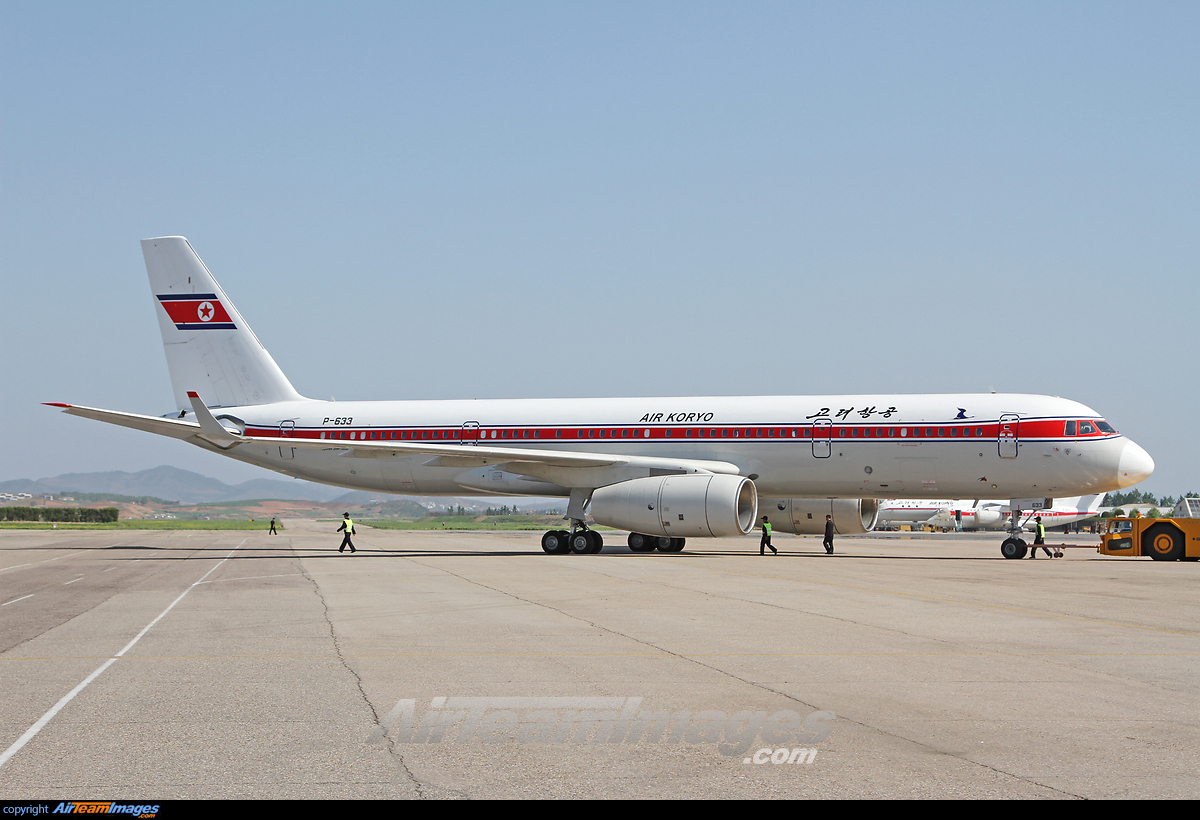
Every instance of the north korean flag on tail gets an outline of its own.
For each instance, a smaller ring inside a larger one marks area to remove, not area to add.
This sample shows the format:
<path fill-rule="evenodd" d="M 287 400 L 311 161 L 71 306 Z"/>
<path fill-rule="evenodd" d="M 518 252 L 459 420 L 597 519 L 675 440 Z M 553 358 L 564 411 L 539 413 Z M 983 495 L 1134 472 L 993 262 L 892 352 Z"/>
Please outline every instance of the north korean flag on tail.
<path fill-rule="evenodd" d="M 157 296 L 172 321 L 178 330 L 235 330 L 236 326 L 215 294 L 160 295 Z"/>

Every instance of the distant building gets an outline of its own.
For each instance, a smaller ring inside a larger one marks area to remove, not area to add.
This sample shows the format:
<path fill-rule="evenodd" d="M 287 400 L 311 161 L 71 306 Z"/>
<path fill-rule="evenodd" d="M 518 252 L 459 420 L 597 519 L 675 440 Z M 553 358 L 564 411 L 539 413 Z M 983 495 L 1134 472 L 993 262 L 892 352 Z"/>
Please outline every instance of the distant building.
<path fill-rule="evenodd" d="M 1176 518 L 1200 518 L 1200 498 L 1185 498 L 1180 499 L 1172 511 L 1171 517 Z"/>

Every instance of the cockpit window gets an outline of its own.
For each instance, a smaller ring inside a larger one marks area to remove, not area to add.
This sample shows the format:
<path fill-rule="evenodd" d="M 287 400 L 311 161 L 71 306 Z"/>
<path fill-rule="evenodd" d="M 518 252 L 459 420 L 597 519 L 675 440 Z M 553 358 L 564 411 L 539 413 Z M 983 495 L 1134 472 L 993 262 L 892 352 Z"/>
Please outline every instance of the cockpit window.
<path fill-rule="evenodd" d="M 1087 421 L 1081 421 L 1079 431 L 1080 435 L 1085 435 L 1094 434 L 1096 431 L 1092 424 Z"/>
<path fill-rule="evenodd" d="M 1101 432 L 1108 434 L 1115 434 L 1116 432 L 1114 428 L 1110 424 L 1103 420 L 1097 420 L 1096 425 Z"/>
<path fill-rule="evenodd" d="M 1074 420 L 1068 420 L 1065 424 L 1065 436 L 1073 436 L 1077 434 L 1077 422 Z"/>

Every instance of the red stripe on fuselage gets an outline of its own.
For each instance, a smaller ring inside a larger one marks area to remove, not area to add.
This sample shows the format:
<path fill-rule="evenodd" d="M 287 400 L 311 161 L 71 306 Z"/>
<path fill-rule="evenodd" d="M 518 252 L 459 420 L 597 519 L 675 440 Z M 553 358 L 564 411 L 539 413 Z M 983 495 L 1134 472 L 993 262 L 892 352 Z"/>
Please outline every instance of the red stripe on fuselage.
<path fill-rule="evenodd" d="M 461 426 L 436 427 L 310 428 L 247 427 L 246 434 L 255 437 L 321 439 L 336 441 L 388 441 L 437 443 L 471 441 L 491 443 L 597 442 L 682 441 L 782 441 L 805 443 L 829 438 L 840 444 L 883 441 L 895 443 L 911 443 L 961 441 L 971 443 L 994 443 L 999 438 L 1001 425 L 993 422 L 973 425 L 842 425 L 818 429 L 810 425 L 732 426 L 705 426 L 661 427 L 593 425 L 574 427 L 487 426 L 467 429 L 465 438 Z M 1099 433 L 1065 436 L 1065 419 L 1021 421 L 1016 437 L 1019 442 L 1043 441 L 1070 443 L 1120 437 L 1116 434 Z"/>

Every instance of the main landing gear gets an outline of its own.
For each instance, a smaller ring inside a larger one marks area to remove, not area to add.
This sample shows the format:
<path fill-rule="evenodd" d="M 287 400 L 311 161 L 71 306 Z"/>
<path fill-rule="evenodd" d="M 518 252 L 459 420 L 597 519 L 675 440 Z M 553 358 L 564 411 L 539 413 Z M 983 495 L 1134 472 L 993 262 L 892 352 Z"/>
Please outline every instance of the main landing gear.
<path fill-rule="evenodd" d="M 572 532 L 565 530 L 554 530 L 546 532 L 542 537 L 541 544 L 545 553 L 558 555 L 570 553 L 579 554 L 597 554 L 603 549 L 603 540 L 598 532 L 580 526 Z M 646 535 L 631 532 L 627 542 L 631 551 L 639 553 L 659 552 L 674 553 L 682 551 L 685 545 L 685 539 Z"/>
<path fill-rule="evenodd" d="M 571 488 L 566 518 L 570 520 L 570 530 L 552 530 L 545 533 L 541 540 L 543 550 L 549 554 L 565 554 L 569 552 L 577 554 L 595 554 L 602 551 L 603 541 L 599 533 L 588 529 L 584 521 L 585 510 L 591 495 L 591 490 L 584 488 Z"/>
<path fill-rule="evenodd" d="M 544 552 L 551 554 L 595 554 L 601 552 L 603 545 L 602 537 L 598 532 L 586 529 L 574 529 L 573 533 L 563 530 L 555 530 L 546 532 L 542 537 L 541 542 Z"/>
<path fill-rule="evenodd" d="M 657 550 L 661 552 L 680 552 L 685 546 L 685 538 L 674 538 L 663 536 L 644 535 L 639 533 L 631 532 L 627 541 L 630 550 L 634 552 L 647 553 Z"/>

